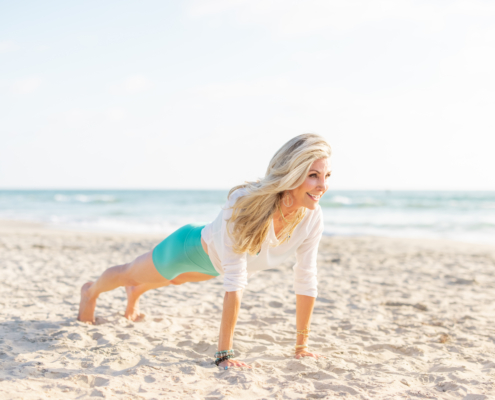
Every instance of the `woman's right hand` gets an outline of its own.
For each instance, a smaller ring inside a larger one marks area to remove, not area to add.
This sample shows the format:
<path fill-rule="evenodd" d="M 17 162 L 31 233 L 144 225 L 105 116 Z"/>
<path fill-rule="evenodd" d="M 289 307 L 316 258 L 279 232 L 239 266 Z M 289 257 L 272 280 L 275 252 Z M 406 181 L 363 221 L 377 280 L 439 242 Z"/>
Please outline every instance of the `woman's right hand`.
<path fill-rule="evenodd" d="M 234 357 L 233 342 L 234 331 L 237 320 L 241 302 L 242 294 L 242 290 L 238 291 L 230 292 L 225 292 L 219 338 L 218 346 L 218 350 L 215 356 L 229 354 L 230 357 Z M 231 358 L 231 359 L 223 361 L 218 365 L 223 368 L 246 367 L 248 366 L 244 363 Z"/>
<path fill-rule="evenodd" d="M 223 369 L 225 369 L 226 366 L 228 369 L 236 367 L 240 367 L 251 368 L 251 366 L 250 366 L 245 363 L 244 362 L 233 359 L 229 359 L 222 362 L 218 365 Z"/>

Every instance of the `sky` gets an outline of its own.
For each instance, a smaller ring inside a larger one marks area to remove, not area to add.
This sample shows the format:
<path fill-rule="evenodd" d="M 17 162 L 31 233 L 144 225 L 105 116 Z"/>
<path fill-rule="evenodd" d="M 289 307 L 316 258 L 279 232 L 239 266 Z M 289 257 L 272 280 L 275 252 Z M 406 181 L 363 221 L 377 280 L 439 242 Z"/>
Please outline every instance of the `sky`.
<path fill-rule="evenodd" d="M 445 0 L 253 0 L 109 1 L 52 1 L 0 1 L 0 189 L 118 189 L 225 189 L 262 176 L 274 152 L 296 134 L 315 132 L 326 138 L 333 148 L 331 188 L 338 189 L 387 190 L 495 190 L 495 23 L 495 2 L 476 0 L 449 1 Z"/>

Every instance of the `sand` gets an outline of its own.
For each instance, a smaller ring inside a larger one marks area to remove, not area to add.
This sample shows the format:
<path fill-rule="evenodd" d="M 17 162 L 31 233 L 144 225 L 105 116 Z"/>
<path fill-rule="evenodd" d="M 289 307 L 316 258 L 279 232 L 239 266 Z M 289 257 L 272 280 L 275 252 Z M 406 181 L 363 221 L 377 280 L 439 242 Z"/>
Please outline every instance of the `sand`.
<path fill-rule="evenodd" d="M 295 298 L 292 288 L 292 263 L 253 276 L 245 293 L 233 345 L 242 360 L 252 365 L 252 369 L 221 370 L 211 362 L 217 341 L 223 295 L 221 279 L 158 289 L 144 295 L 140 305 L 145 316 L 141 322 L 130 322 L 123 317 L 126 296 L 123 288 L 101 295 L 96 312 L 97 324 L 92 326 L 76 321 L 80 286 L 88 280 L 96 278 L 106 267 L 126 262 L 152 248 L 162 237 L 54 231 L 38 225 L 0 222 L 0 399 L 83 399 L 93 397 L 117 399 L 330 399 L 458 399 L 473 400 L 495 398 L 495 247 L 428 240 L 327 237 L 321 241 L 319 260 L 319 296 L 316 302 L 310 338 L 310 347 L 328 358 L 295 360 L 291 355 L 295 341 Z"/>

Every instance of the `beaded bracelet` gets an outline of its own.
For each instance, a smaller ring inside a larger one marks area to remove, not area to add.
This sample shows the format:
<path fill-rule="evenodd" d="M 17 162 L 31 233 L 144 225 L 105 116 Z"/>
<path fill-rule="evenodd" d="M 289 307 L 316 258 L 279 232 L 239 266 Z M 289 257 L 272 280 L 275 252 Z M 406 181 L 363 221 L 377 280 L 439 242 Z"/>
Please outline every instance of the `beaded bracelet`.
<path fill-rule="evenodd" d="M 221 357 L 225 355 L 234 355 L 234 350 L 232 349 L 228 350 L 217 351 L 215 354 L 215 357 Z"/>
<path fill-rule="evenodd" d="M 297 345 L 296 344 L 295 349 L 294 351 L 297 355 L 298 349 L 303 349 L 308 347 L 308 345 Z"/>
<path fill-rule="evenodd" d="M 297 335 L 309 336 L 309 332 L 311 332 L 311 330 L 309 329 L 306 329 L 302 330 L 297 330 Z"/>
<path fill-rule="evenodd" d="M 227 355 L 220 357 L 215 360 L 215 363 L 218 367 L 220 363 L 229 359 L 233 358 L 233 355 Z"/>

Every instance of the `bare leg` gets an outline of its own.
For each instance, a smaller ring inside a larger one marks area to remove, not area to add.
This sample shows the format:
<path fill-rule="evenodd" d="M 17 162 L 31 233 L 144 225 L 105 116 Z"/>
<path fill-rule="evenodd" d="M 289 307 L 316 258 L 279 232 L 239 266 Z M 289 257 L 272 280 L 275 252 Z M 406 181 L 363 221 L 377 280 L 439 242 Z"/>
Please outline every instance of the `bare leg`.
<path fill-rule="evenodd" d="M 166 283 L 159 283 L 143 284 L 136 286 L 126 286 L 127 300 L 127 305 L 125 313 L 125 317 L 133 321 L 139 320 L 143 315 L 139 313 L 139 299 L 142 294 L 149 290 L 171 285 L 180 285 L 189 282 L 197 282 L 212 279 L 214 276 L 193 272 L 185 273 L 178 276 L 173 280 Z"/>
<path fill-rule="evenodd" d="M 136 308 L 138 300 L 141 294 L 150 289 L 172 284 L 177 285 L 189 282 L 195 282 L 212 279 L 213 276 L 195 272 L 184 273 L 172 280 L 168 280 L 158 273 L 152 261 L 152 252 L 150 251 L 130 263 L 112 267 L 107 269 L 95 282 L 88 282 L 81 287 L 81 300 L 79 309 L 78 320 L 91 324 L 95 322 L 94 313 L 96 305 L 96 300 L 101 293 L 109 291 L 121 286 L 132 287 L 138 287 L 141 285 L 145 285 L 136 291 L 136 295 L 131 296 L 131 303 L 127 306 L 131 312 L 129 316 L 131 316 Z"/>
<path fill-rule="evenodd" d="M 136 321 L 142 318 L 144 315 L 139 313 L 139 299 L 142 294 L 149 290 L 158 288 L 163 286 L 167 286 L 171 284 L 170 282 L 163 284 L 143 284 L 135 286 L 126 286 L 127 300 L 127 306 L 125 312 L 125 318 L 126 318 L 132 321 Z"/>
<path fill-rule="evenodd" d="M 137 258 L 131 263 L 116 266 L 109 268 L 94 282 L 88 282 L 81 287 L 81 299 L 79 311 L 78 320 L 89 323 L 94 323 L 94 312 L 96 305 L 96 300 L 101 293 L 109 291 L 121 286 L 136 286 L 141 284 L 152 283 L 164 285 L 171 283 L 157 272 L 152 260 L 152 252 L 149 252 Z"/>

